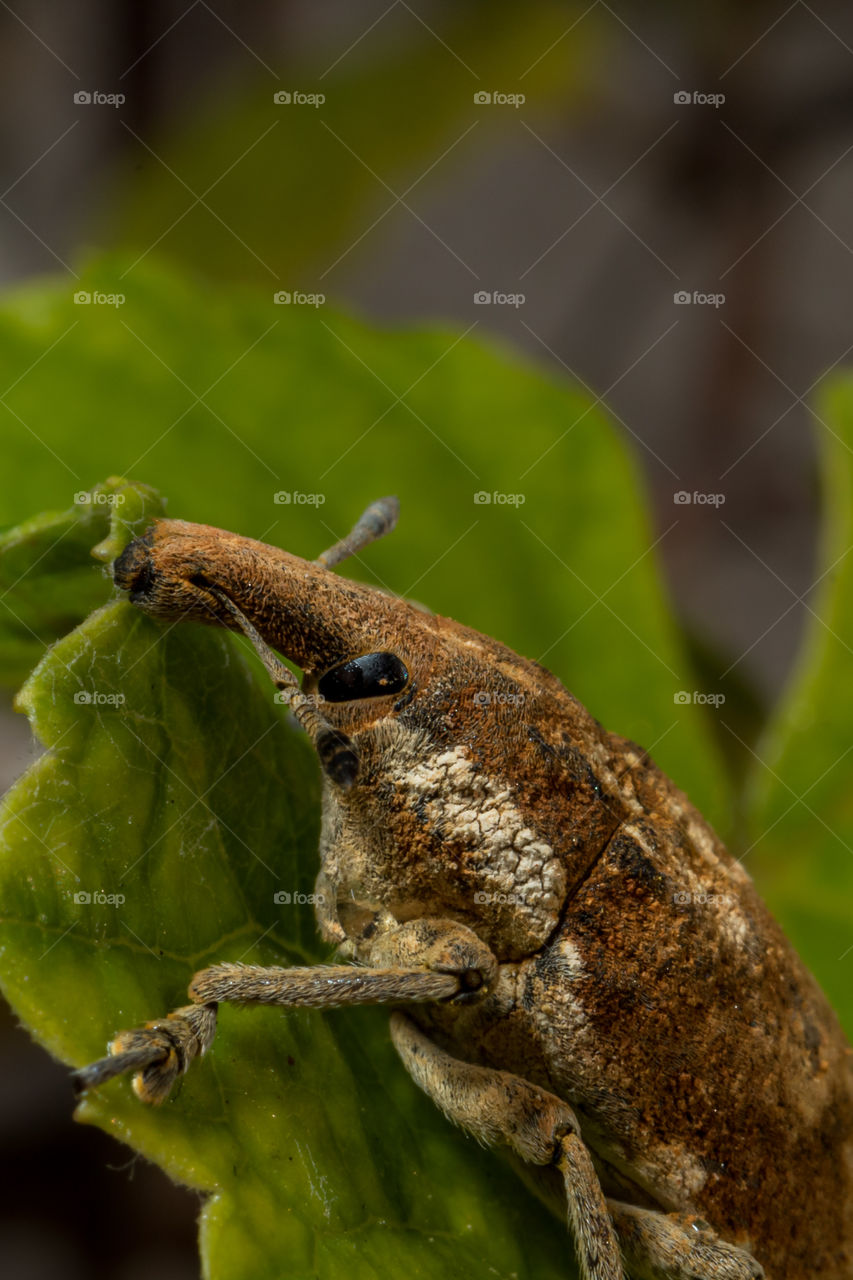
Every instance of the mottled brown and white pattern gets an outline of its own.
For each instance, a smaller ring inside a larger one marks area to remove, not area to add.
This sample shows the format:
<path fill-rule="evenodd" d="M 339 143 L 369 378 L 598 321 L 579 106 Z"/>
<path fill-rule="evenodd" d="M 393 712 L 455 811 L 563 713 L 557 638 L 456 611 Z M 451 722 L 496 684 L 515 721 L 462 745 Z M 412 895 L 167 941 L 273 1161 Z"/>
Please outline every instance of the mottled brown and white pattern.
<path fill-rule="evenodd" d="M 487 1141 L 502 1142 L 535 1173 L 538 1192 L 556 1195 L 568 1216 L 584 1280 L 622 1280 L 624 1256 L 632 1276 L 684 1280 L 850 1280 L 853 1275 L 853 1062 L 836 1017 L 740 867 L 688 800 L 638 746 L 607 732 L 550 673 L 485 636 L 286 553 L 206 526 L 160 520 L 117 561 L 116 578 L 140 607 L 167 620 L 182 616 L 244 629 L 255 641 L 273 678 L 287 684 L 265 643 L 303 668 L 305 695 L 315 695 L 324 673 L 363 655 L 392 655 L 409 676 L 403 697 L 374 688 L 363 698 L 327 703 L 308 729 L 348 755 L 348 776 L 326 766 L 320 875 L 322 933 L 362 967 L 348 985 L 334 965 L 249 975 L 241 966 L 217 965 L 196 975 L 189 993 L 196 1004 L 117 1042 L 116 1054 L 81 1073 L 88 1086 L 150 1059 L 138 1078 L 141 1095 L 156 1101 L 212 1036 L 217 1002 L 234 999 L 325 1005 L 365 999 L 395 1003 L 393 1038 L 409 1071 L 449 1117 Z"/>

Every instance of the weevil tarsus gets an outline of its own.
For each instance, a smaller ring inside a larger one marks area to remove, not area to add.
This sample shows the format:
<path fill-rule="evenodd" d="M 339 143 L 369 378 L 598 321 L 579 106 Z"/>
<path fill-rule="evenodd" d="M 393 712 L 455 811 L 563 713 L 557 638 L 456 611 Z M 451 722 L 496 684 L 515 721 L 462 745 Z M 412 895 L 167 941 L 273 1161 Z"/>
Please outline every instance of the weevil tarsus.
<path fill-rule="evenodd" d="M 148 1023 L 143 1027 L 121 1032 L 109 1043 L 107 1056 L 74 1072 L 72 1078 L 75 1090 L 79 1094 L 104 1083 L 116 1076 L 128 1072 L 134 1073 L 134 1089 L 141 1100 L 151 1103 L 160 1103 L 168 1096 L 178 1076 L 186 1072 L 193 1060 L 204 1055 L 215 1037 L 217 1009 L 216 1003 L 201 1001 L 172 1011 L 168 1016 Z"/>

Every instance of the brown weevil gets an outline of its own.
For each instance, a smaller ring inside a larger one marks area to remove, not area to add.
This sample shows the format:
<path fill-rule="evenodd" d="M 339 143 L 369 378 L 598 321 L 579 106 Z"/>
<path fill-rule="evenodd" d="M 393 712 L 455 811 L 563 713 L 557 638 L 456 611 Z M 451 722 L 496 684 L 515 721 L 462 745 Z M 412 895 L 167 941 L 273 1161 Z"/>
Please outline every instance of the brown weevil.
<path fill-rule="evenodd" d="M 394 526 L 398 504 L 389 498 L 369 508 L 349 537 L 313 562 L 215 528 L 162 518 L 127 548 L 114 564 L 114 580 L 138 607 L 162 619 L 190 618 L 247 634 L 317 750 L 323 773 L 323 816 L 317 901 L 318 927 L 346 963 L 292 969 L 219 963 L 193 976 L 189 1005 L 112 1041 L 107 1057 L 76 1074 L 83 1089 L 130 1069 L 140 1099 L 157 1103 L 214 1037 L 219 1002 L 326 1007 L 355 1003 L 389 1003 L 393 1041 L 409 1073 L 449 1118 L 534 1171 L 539 1192 L 562 1200 L 584 1280 L 809 1280 L 853 1277 L 853 1061 L 835 1014 L 758 896 L 749 877 L 688 800 L 639 747 L 606 731 L 550 672 L 482 634 L 374 588 L 335 576 L 333 566 Z M 301 687 L 273 649 L 302 669 Z"/>

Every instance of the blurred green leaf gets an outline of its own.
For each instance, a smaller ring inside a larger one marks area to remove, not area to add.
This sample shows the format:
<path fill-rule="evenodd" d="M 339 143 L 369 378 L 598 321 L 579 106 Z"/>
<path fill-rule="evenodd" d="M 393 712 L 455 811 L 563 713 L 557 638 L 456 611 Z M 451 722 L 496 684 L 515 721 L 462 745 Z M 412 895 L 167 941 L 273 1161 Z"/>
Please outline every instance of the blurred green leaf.
<path fill-rule="evenodd" d="M 850 781 L 853 764 L 853 497 L 853 382 L 848 378 L 834 381 L 822 397 L 817 433 L 822 457 L 823 495 L 823 529 L 814 586 L 806 598 L 808 622 L 797 671 L 765 737 L 754 754 L 751 837 L 745 865 L 757 871 L 764 894 L 796 946 L 802 950 L 848 1030 L 853 1033 L 853 792 Z"/>
<path fill-rule="evenodd" d="M 380 237 L 390 235 L 397 219 L 426 216 L 437 192 L 487 147 L 490 133 L 520 128 L 516 107 L 476 103 L 475 93 L 524 94 L 526 118 L 571 106 L 590 84 L 599 39 L 597 14 L 576 25 L 571 40 L 562 39 L 574 15 L 550 0 L 537 0 L 522 7 L 493 3 L 486 21 L 480 6 L 459 5 L 438 37 L 406 6 L 391 6 L 368 41 L 349 50 L 343 34 L 339 59 L 318 63 L 304 50 L 274 76 L 272 67 L 258 71 L 251 82 L 217 83 L 216 94 L 197 101 L 187 119 L 168 118 L 160 136 L 141 138 L 131 168 L 121 177 L 117 213 L 111 208 L 106 231 L 136 255 L 155 245 L 198 269 L 237 279 L 254 278 L 270 288 L 330 291 L 320 278 L 331 268 L 354 261 Z M 439 222 L 426 250 L 445 255 Z M 296 93 L 324 96 L 320 105 L 299 104 Z M 476 243 L 481 231 L 473 225 L 467 232 L 468 245 Z M 465 259 L 465 235 L 452 251 Z M 276 104 L 274 93 L 291 94 L 290 102 Z"/>

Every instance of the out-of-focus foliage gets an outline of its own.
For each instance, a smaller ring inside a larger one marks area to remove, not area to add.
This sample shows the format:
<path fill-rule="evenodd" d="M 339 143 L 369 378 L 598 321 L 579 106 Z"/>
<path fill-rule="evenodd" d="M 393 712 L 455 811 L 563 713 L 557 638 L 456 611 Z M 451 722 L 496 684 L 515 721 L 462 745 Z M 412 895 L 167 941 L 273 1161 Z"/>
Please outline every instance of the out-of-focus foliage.
<path fill-rule="evenodd" d="M 816 589 L 808 596 L 809 624 L 797 671 L 772 725 L 755 752 L 749 852 L 744 864 L 757 875 L 770 904 L 784 922 L 789 935 L 806 956 L 849 1031 L 853 1026 L 853 771 L 853 382 L 847 378 L 833 381 L 822 397 L 821 416 L 830 428 L 821 430 L 824 517 Z"/>
<path fill-rule="evenodd" d="M 386 214 L 399 206 L 397 196 L 419 216 L 450 175 L 482 153 L 491 132 L 502 130 L 517 108 L 497 102 L 494 95 L 523 95 L 525 111 L 533 116 L 568 107 L 590 89 L 601 37 L 595 12 L 574 27 L 571 41 L 559 38 L 584 8 L 573 14 L 550 0 L 537 0 L 523 7 L 493 3 L 487 16 L 479 6 L 459 5 L 452 27 L 429 39 L 409 6 L 397 6 L 366 42 L 331 63 L 314 63 L 305 55 L 279 75 L 247 59 L 252 80 L 221 83 L 182 119 L 164 121 L 161 136 L 140 141 L 133 169 L 125 173 L 120 189 L 118 218 L 112 210 L 109 232 L 136 257 L 153 245 L 204 271 L 287 289 L 314 288 L 329 267 L 376 247 L 373 238 L 387 233 Z M 472 224 L 468 244 L 475 245 L 482 229 Z M 442 234 L 440 216 L 433 235 Z"/>

